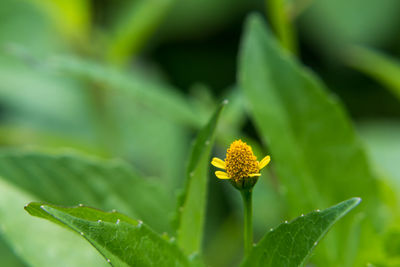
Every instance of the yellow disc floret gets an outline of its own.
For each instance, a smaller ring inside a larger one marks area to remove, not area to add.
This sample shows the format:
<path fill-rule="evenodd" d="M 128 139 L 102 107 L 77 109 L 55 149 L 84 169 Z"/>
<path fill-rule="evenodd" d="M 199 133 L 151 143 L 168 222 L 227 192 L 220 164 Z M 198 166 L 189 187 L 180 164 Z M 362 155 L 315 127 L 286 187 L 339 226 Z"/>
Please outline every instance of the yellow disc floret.
<path fill-rule="evenodd" d="M 257 181 L 259 175 L 260 177 L 260 170 L 267 166 L 270 161 L 270 156 L 265 156 L 259 163 L 250 146 L 240 140 L 235 140 L 230 146 L 227 150 L 226 159 L 222 160 L 218 158 L 213 158 L 211 163 L 216 167 L 226 171 L 215 171 L 216 176 L 220 179 L 229 179 L 236 188 L 240 189 L 247 188 L 251 188 Z"/>
<path fill-rule="evenodd" d="M 250 146 L 240 140 L 236 140 L 231 144 L 229 149 L 227 150 L 225 162 L 226 166 L 226 171 L 229 177 L 236 180 L 245 177 L 250 177 L 254 176 L 259 173 L 259 169 L 257 160 Z"/>

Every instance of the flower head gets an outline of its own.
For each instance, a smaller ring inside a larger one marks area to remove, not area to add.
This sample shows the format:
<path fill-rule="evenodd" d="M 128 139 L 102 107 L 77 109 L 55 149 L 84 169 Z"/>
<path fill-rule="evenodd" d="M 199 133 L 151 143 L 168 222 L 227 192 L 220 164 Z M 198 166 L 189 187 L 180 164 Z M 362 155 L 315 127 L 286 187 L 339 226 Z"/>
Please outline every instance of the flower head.
<path fill-rule="evenodd" d="M 260 175 L 260 170 L 267 166 L 270 161 L 270 156 L 266 156 L 259 162 L 253 152 L 251 146 L 248 145 L 240 140 L 235 140 L 230 146 L 227 150 L 226 157 L 224 161 L 218 158 L 213 158 L 211 164 L 218 168 L 225 170 L 226 171 L 216 171 L 215 174 L 219 179 L 229 179 L 234 186 L 239 189 L 252 188 L 257 181 Z"/>

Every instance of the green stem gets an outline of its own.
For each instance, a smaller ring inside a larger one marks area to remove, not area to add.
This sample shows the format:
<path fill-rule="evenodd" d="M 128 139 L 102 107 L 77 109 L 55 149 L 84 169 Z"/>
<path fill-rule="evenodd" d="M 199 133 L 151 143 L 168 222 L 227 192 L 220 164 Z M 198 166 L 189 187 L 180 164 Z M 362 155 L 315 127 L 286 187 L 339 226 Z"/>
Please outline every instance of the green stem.
<path fill-rule="evenodd" d="M 314 0 L 299 0 L 292 2 L 292 4 L 288 6 L 288 14 L 291 22 L 292 20 L 293 24 L 295 20 L 305 11 L 310 7 Z"/>
<path fill-rule="evenodd" d="M 296 56 L 297 52 L 297 44 L 296 39 L 295 30 L 290 19 L 288 9 L 287 0 L 265 0 L 266 5 L 267 9 L 267 15 L 270 21 L 271 25 L 279 39 L 282 46 Z"/>
<path fill-rule="evenodd" d="M 252 214 L 252 190 L 241 190 L 242 200 L 243 198 L 244 214 L 244 246 L 245 256 L 248 256 L 252 248 L 253 244 L 253 235 Z"/>

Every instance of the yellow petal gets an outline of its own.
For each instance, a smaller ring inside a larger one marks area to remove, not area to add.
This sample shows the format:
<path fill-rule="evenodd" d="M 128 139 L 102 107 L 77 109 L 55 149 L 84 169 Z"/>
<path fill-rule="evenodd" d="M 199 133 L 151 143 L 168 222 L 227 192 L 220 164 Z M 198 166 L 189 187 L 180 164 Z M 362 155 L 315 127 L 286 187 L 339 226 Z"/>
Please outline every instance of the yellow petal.
<path fill-rule="evenodd" d="M 249 174 L 249 177 L 260 176 L 262 175 L 259 173 L 255 173 L 253 174 Z"/>
<path fill-rule="evenodd" d="M 222 169 L 226 169 L 226 165 L 224 161 L 218 158 L 214 157 L 212 160 L 211 164 L 218 168 Z"/>
<path fill-rule="evenodd" d="M 267 156 L 263 158 L 259 163 L 259 168 L 260 170 L 266 166 L 267 166 L 270 161 L 271 157 L 270 159 L 270 156 Z"/>
<path fill-rule="evenodd" d="M 216 171 L 215 174 L 217 177 L 217 178 L 222 179 L 229 179 L 231 178 L 227 176 L 229 175 L 225 172 L 220 171 Z"/>

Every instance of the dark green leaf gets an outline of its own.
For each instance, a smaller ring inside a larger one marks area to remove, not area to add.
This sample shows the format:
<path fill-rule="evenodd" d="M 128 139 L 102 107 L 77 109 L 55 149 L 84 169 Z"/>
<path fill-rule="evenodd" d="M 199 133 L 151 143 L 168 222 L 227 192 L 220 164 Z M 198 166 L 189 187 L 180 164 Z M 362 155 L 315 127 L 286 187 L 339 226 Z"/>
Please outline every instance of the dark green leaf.
<path fill-rule="evenodd" d="M 70 208 L 65 208 L 36 202 L 30 204 L 24 208 L 32 215 L 49 219 L 54 222 L 56 220 L 60 222 L 70 229 L 78 233 L 93 245 L 106 259 L 112 266 L 188 266 L 189 264 L 187 259 L 175 244 L 160 237 L 140 221 L 134 220 L 118 212 L 105 212 L 95 209 L 83 206 Z M 50 216 L 43 217 L 43 211 Z"/>
<path fill-rule="evenodd" d="M 186 185 L 184 193 L 178 204 L 178 219 L 177 242 L 184 252 L 189 255 L 196 252 L 200 252 L 203 235 L 204 220 L 207 195 L 207 188 L 208 172 L 210 165 L 210 155 L 214 140 L 214 134 L 220 114 L 226 102 L 224 101 L 218 108 L 206 126 L 200 131 L 192 149 L 187 170 L 186 179 Z"/>
<path fill-rule="evenodd" d="M 281 223 L 276 229 L 271 229 L 253 249 L 242 265 L 244 267 L 248 266 L 254 267 L 261 266 L 265 267 L 288 266 L 303 266 L 311 254 L 314 248 L 331 227 L 343 216 L 359 204 L 360 198 L 353 198 L 322 211 L 315 211 L 297 218 L 290 222 Z"/>
<path fill-rule="evenodd" d="M 345 111 L 339 101 L 332 96 L 318 79 L 281 48 L 268 30 L 260 17 L 251 16 L 247 24 L 243 40 L 239 68 L 239 77 L 241 86 L 248 101 L 252 117 L 259 133 L 271 152 L 271 166 L 278 176 L 284 196 L 287 200 L 288 213 L 293 216 L 304 210 L 314 209 L 318 206 L 325 206 L 329 203 L 335 203 L 355 195 L 362 197 L 365 203 L 364 208 L 367 212 L 366 221 L 375 221 L 377 209 L 381 203 L 378 199 L 378 184 L 370 169 L 365 152 Z M 335 251 L 329 251 L 329 246 L 335 246 L 340 239 L 348 235 L 349 226 L 342 223 L 328 239 L 320 262 L 330 262 L 335 265 L 339 265 L 343 262 L 345 252 L 343 247 Z M 370 247 L 370 243 L 362 243 L 363 247 Z"/>
<path fill-rule="evenodd" d="M 260 18 L 253 15 L 248 21 L 242 45 L 239 76 L 242 88 L 249 102 L 253 118 L 262 138 L 269 146 L 272 156 L 272 164 L 287 190 L 289 205 L 293 214 L 297 214 L 305 208 L 312 209 L 316 204 L 320 205 L 339 201 L 355 194 L 362 196 L 367 202 L 376 195 L 376 182 L 370 171 L 365 153 L 356 136 L 352 125 L 341 105 L 336 99 L 329 95 L 325 87 L 316 77 L 306 70 L 280 48 Z"/>

